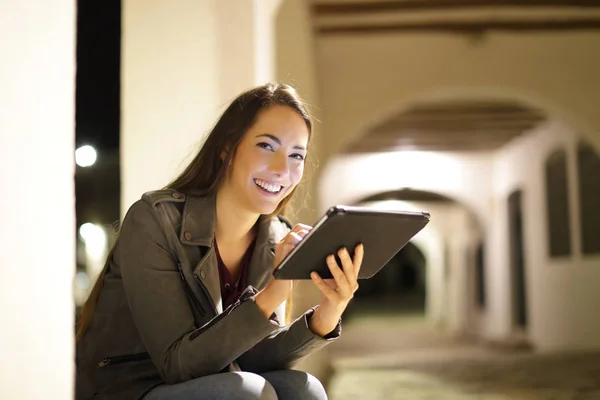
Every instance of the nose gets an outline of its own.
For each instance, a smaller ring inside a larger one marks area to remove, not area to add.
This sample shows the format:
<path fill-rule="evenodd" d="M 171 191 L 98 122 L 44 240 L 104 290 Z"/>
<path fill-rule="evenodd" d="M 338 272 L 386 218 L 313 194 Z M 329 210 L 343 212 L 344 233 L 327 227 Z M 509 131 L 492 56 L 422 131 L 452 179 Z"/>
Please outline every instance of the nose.
<path fill-rule="evenodd" d="M 279 153 L 281 154 L 276 154 L 271 158 L 271 162 L 269 164 L 269 172 L 273 173 L 279 177 L 283 177 L 287 176 L 289 170 L 288 159 L 286 155 Z"/>

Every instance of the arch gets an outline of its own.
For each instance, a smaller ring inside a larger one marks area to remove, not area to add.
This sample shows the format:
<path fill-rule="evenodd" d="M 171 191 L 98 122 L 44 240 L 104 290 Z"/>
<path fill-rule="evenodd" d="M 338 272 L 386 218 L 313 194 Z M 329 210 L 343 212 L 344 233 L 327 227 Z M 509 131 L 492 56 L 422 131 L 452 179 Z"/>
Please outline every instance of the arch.
<path fill-rule="evenodd" d="M 594 129 L 587 121 L 582 120 L 567 108 L 546 99 L 539 95 L 516 88 L 505 86 L 480 86 L 474 87 L 452 86 L 446 86 L 420 92 L 394 102 L 368 117 L 352 132 L 348 133 L 346 142 L 341 144 L 339 148 L 344 148 L 346 144 L 353 142 L 366 134 L 376 126 L 386 120 L 400 113 L 406 112 L 412 105 L 448 101 L 514 101 L 532 109 L 540 111 L 557 120 L 571 127 L 585 136 Z"/>
<path fill-rule="evenodd" d="M 479 230 L 483 232 L 484 226 L 484 222 L 474 210 L 467 204 L 460 200 L 435 191 L 422 190 L 418 190 L 410 188 L 404 188 L 402 189 L 375 193 L 357 200 L 353 204 L 360 205 L 364 204 L 390 201 L 395 201 L 415 203 L 424 203 L 429 204 L 434 203 L 439 204 L 448 203 L 452 203 L 457 205 L 464 209 L 473 219 L 478 226 Z"/>
<path fill-rule="evenodd" d="M 327 168 L 321 173 L 317 184 L 318 189 L 319 211 L 322 212 L 333 204 L 355 204 L 371 196 L 405 189 L 435 193 L 451 199 L 471 211 L 482 226 L 488 222 L 489 206 L 486 191 L 481 190 L 479 182 L 489 181 L 488 176 L 491 172 L 491 165 L 486 155 L 469 155 L 461 158 L 457 156 L 428 152 L 402 152 L 402 154 L 396 153 L 342 157 L 330 161 Z"/>
<path fill-rule="evenodd" d="M 391 200 L 427 202 L 454 202 L 455 200 L 441 194 L 433 192 L 408 188 L 404 188 L 398 190 L 390 191 L 374 194 L 365 198 L 358 200 L 357 204 L 368 202 Z"/>
<path fill-rule="evenodd" d="M 440 193 L 453 199 L 474 211 L 479 221 L 486 222 L 490 208 L 485 206 L 487 199 L 478 199 L 465 193 L 476 193 L 476 188 L 469 188 L 469 182 L 481 181 L 476 178 L 477 172 L 486 167 L 487 156 L 482 156 L 480 160 L 475 160 L 475 167 L 470 163 L 471 170 L 463 169 L 464 174 L 457 173 L 454 177 L 455 181 L 408 180 L 408 183 L 398 179 L 398 174 L 385 180 L 385 184 L 375 185 L 377 178 L 369 180 L 370 185 L 363 185 L 365 177 L 361 182 L 362 190 L 347 190 L 351 185 L 351 179 L 347 179 L 341 171 L 350 167 L 353 162 L 360 161 L 362 168 L 370 168 L 369 163 L 373 164 L 373 170 L 380 168 L 386 162 L 375 162 L 375 158 L 390 160 L 390 155 L 340 155 L 338 152 L 354 141 L 367 134 L 372 129 L 393 116 L 406 111 L 413 105 L 449 101 L 513 101 L 540 112 L 580 132 L 590 132 L 590 126 L 577 118 L 570 112 L 556 104 L 532 93 L 508 87 L 484 86 L 467 88 L 460 86 L 447 86 L 442 88 L 420 92 L 408 99 L 403 99 L 393 103 L 368 118 L 353 131 L 348 132 L 343 141 L 334 147 L 338 150 L 324 159 L 316 180 L 319 210 L 325 210 L 331 202 L 345 203 L 354 202 L 361 198 L 384 191 L 395 190 L 407 186 L 419 190 L 425 190 Z M 433 163 L 432 158 L 438 158 L 439 168 L 443 168 L 446 174 L 455 171 L 458 163 L 453 163 L 440 153 L 411 151 L 409 152 L 399 152 L 402 158 L 421 159 L 413 169 L 413 172 L 427 170 L 427 164 Z M 345 188 L 328 191 L 328 187 L 336 186 L 335 182 L 342 176 L 346 182 Z M 410 169 L 410 162 L 403 163 L 396 159 L 396 164 L 406 169 Z M 461 187 L 456 181 L 465 184 Z M 354 174 L 354 170 L 345 174 Z"/>

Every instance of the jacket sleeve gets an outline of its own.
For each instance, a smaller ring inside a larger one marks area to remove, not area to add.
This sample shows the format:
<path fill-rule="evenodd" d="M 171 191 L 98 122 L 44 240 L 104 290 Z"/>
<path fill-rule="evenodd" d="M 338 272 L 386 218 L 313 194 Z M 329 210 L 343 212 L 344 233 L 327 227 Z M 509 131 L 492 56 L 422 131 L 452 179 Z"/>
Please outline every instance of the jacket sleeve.
<path fill-rule="evenodd" d="M 282 327 L 269 335 L 255 346 L 244 354 L 237 360 L 242 370 L 258 373 L 263 372 L 290 368 L 297 362 L 311 353 L 324 347 L 336 339 L 341 335 L 341 322 L 339 322 L 334 330 L 324 337 L 320 337 L 311 331 L 308 324 L 310 318 L 314 312 L 315 308 L 311 308 L 292 323 Z"/>
<path fill-rule="evenodd" d="M 253 288 L 247 289 L 239 300 L 200 328 L 195 327 L 194 319 L 177 266 L 175 257 L 169 248 L 165 234 L 151 205 L 142 200 L 132 206 L 123 222 L 114 257 L 121 274 L 127 300 L 134 321 L 144 345 L 165 382 L 171 384 L 219 372 L 281 326 L 265 317 L 256 305 Z"/>

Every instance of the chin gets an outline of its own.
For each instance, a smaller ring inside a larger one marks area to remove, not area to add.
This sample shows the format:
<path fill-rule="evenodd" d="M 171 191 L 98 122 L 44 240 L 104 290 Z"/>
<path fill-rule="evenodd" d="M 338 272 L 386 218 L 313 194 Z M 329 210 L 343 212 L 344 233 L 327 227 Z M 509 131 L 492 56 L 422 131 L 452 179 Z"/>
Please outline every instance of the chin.
<path fill-rule="evenodd" d="M 255 208 L 259 211 L 259 214 L 264 215 L 268 215 L 273 213 L 277 208 L 279 204 L 278 202 L 277 204 L 273 205 L 262 205 Z"/>

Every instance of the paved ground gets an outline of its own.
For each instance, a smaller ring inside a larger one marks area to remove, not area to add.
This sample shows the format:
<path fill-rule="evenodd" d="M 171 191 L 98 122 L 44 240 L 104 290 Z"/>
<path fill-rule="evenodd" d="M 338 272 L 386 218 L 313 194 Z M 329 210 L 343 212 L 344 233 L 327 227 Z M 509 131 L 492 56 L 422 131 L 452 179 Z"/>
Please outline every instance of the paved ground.
<path fill-rule="evenodd" d="M 398 399 L 431 400 L 438 399 L 459 400 L 527 400 L 600 399 L 600 352 L 583 354 L 576 353 L 544 355 L 523 352 L 495 350 L 457 341 L 427 327 L 419 316 L 390 317 L 391 316 L 358 317 L 344 324 L 344 333 L 338 342 L 331 345 L 334 374 L 328 385 L 328 392 L 331 400 L 394 400 Z"/>

